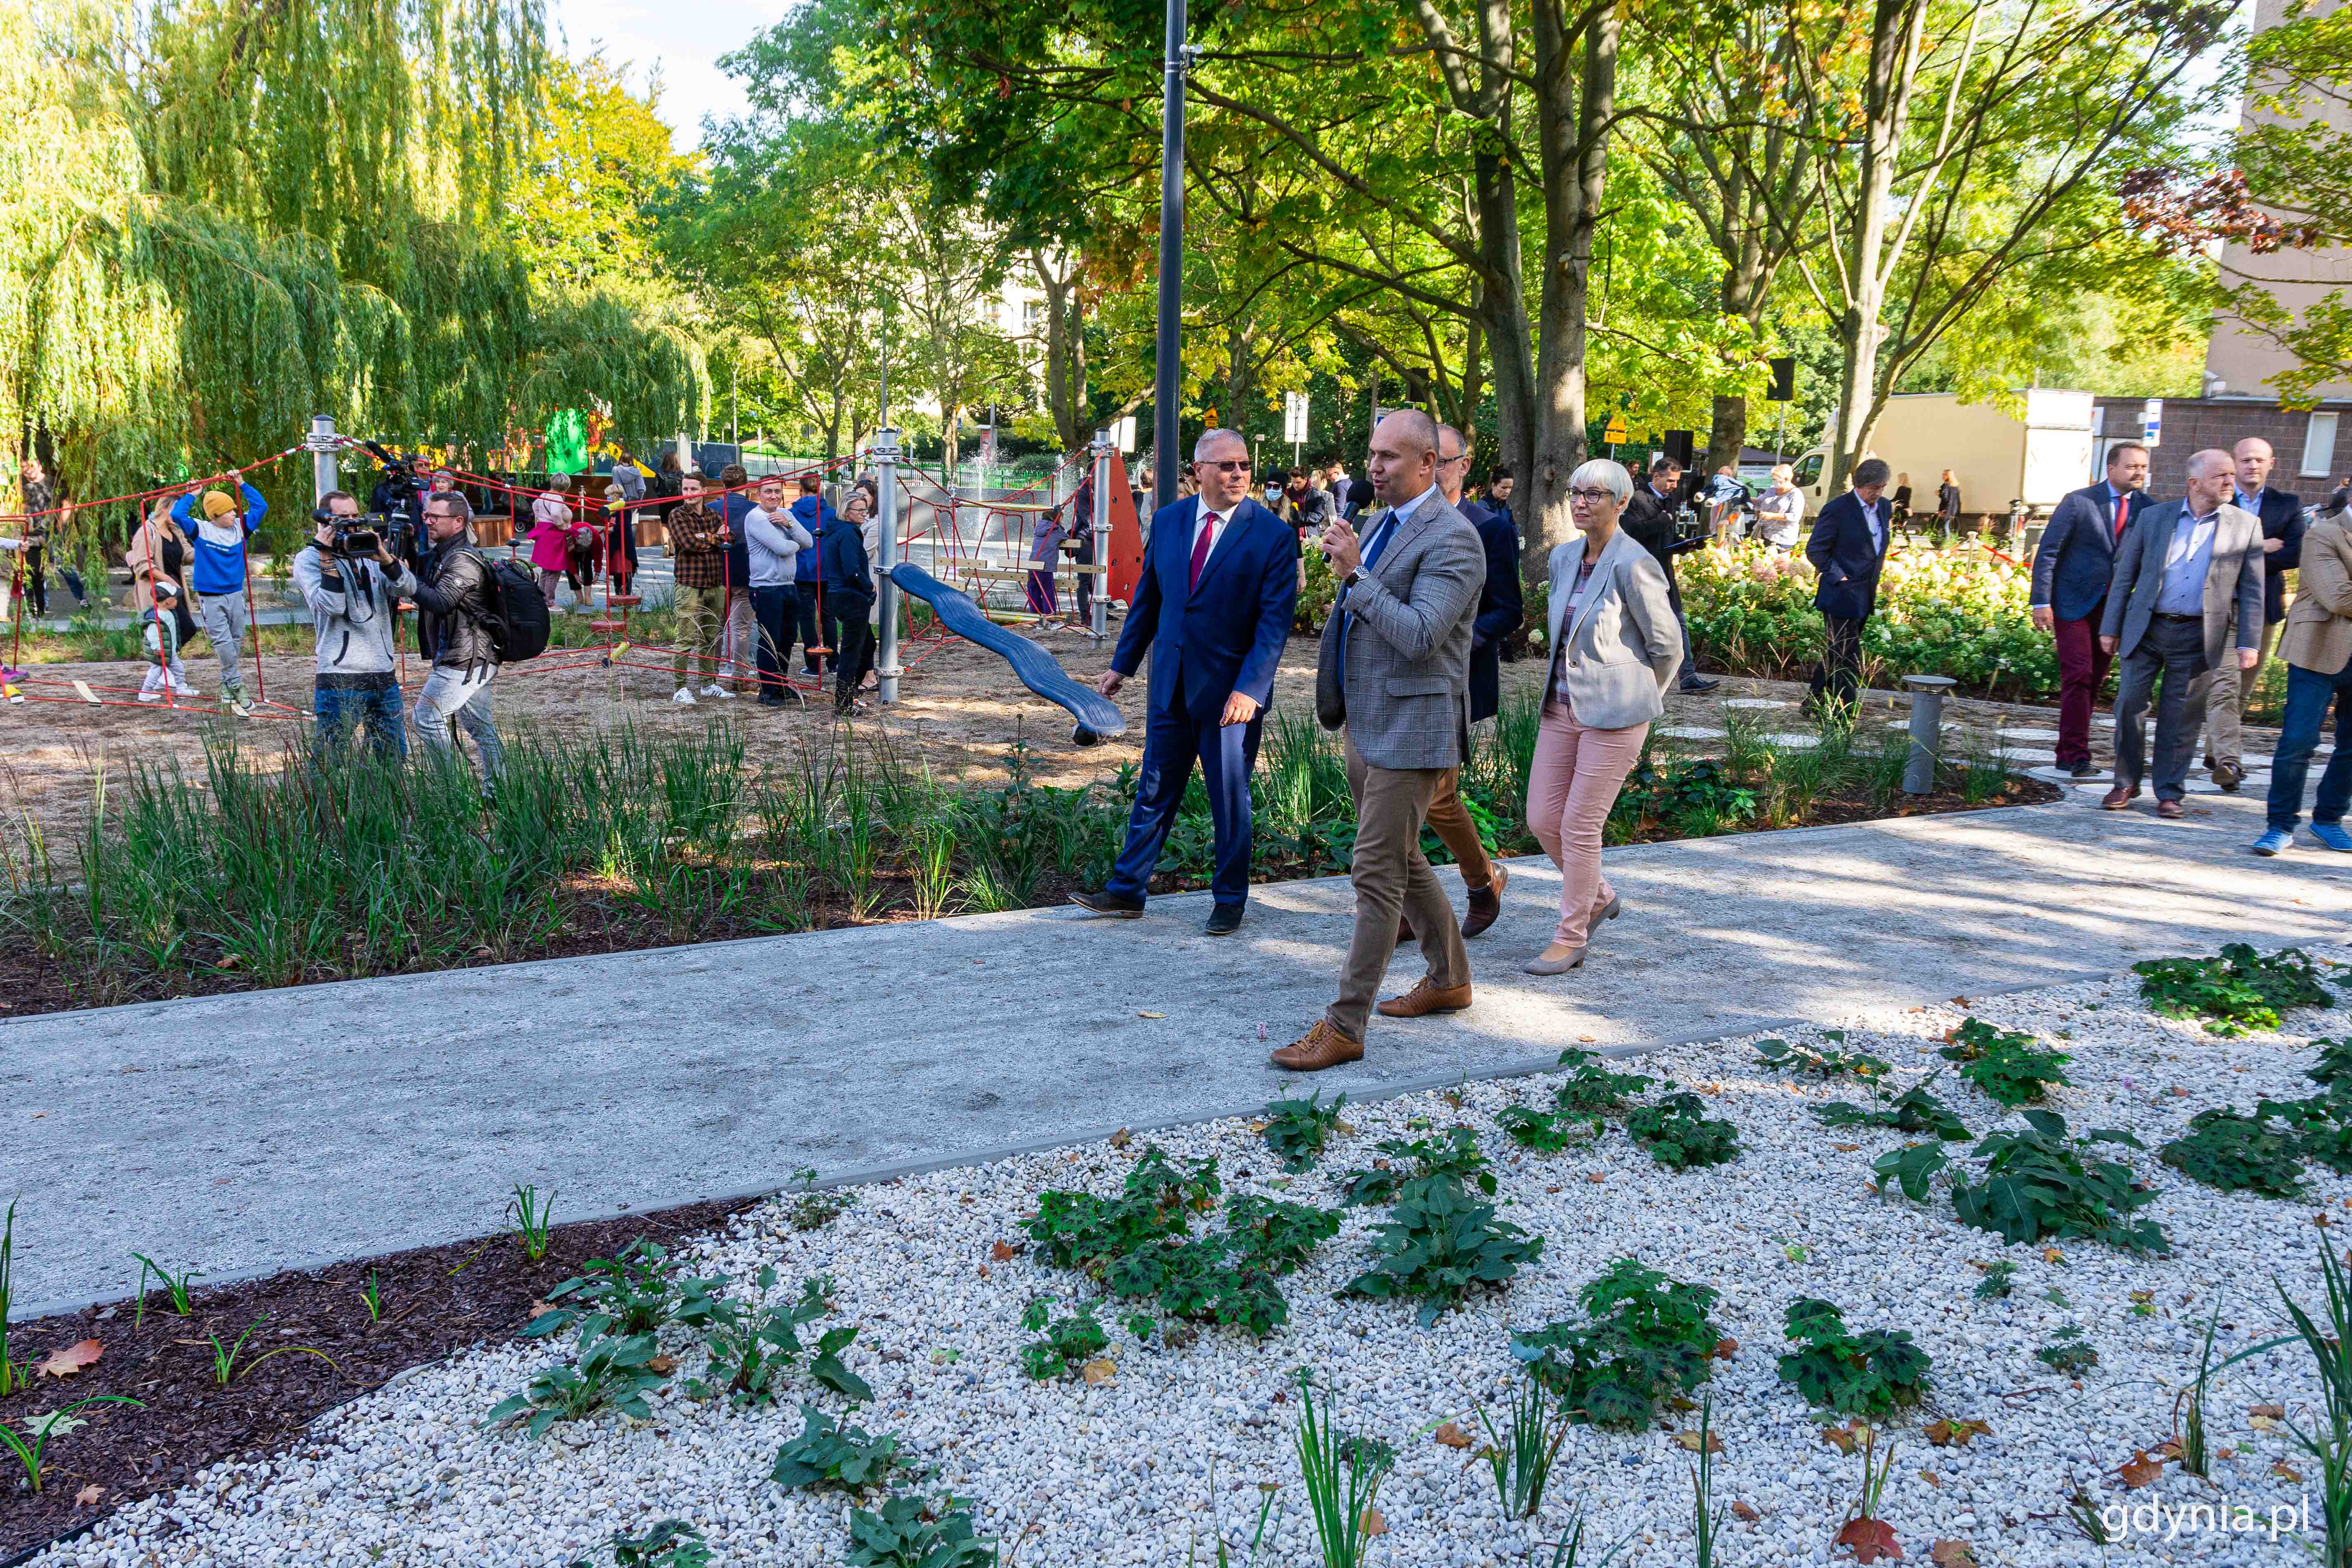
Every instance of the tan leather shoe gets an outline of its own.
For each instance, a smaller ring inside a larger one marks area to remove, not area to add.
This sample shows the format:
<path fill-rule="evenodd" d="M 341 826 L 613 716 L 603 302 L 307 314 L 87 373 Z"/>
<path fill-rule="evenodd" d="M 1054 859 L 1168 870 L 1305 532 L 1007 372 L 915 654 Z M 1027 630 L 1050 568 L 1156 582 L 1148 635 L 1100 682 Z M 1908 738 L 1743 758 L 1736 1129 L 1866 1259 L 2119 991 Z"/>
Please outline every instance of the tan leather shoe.
<path fill-rule="evenodd" d="M 1381 1016 L 1402 1018 L 1415 1018 L 1436 1013 L 1451 1013 L 1465 1010 L 1471 1005 L 1472 989 L 1468 981 L 1453 987 L 1440 987 L 1425 973 L 1405 994 L 1380 1001 L 1376 1009 Z"/>
<path fill-rule="evenodd" d="M 2159 800 L 2156 807 L 2156 814 L 2160 819 L 2176 820 L 2184 818 L 2185 811 L 2181 802 L 2171 800 Z"/>
<path fill-rule="evenodd" d="M 2136 798 L 2139 792 L 2137 787 L 2117 784 L 2105 795 L 2100 804 L 2103 810 L 2116 811 L 2127 809 L 2132 800 Z"/>
<path fill-rule="evenodd" d="M 1361 1041 L 1349 1038 L 1326 1018 L 1318 1019 L 1307 1034 L 1290 1045 L 1270 1053 L 1270 1064 L 1286 1070 L 1303 1072 L 1317 1071 L 1361 1059 L 1365 1051 Z"/>
<path fill-rule="evenodd" d="M 1508 868 L 1497 863 L 1492 866 L 1492 879 L 1486 888 L 1470 891 L 1468 898 L 1468 913 L 1463 923 L 1462 931 L 1465 940 L 1478 935 L 1492 926 L 1501 911 L 1500 897 L 1508 880 Z"/>

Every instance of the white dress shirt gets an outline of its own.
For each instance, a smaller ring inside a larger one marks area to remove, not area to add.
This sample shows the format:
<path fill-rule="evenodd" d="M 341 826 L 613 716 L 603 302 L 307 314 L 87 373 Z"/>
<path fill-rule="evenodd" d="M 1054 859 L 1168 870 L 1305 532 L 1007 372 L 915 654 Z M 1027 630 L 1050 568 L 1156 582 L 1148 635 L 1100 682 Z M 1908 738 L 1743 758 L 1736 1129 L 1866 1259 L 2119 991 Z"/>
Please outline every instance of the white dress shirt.
<path fill-rule="evenodd" d="M 1199 549 L 1202 531 L 1205 529 L 1209 534 L 1209 549 L 1203 559 L 1203 574 L 1209 561 L 1213 559 L 1215 548 L 1231 521 L 1233 513 L 1243 502 L 1237 501 L 1221 512 L 1212 513 L 1204 502 L 1200 505 L 1193 528 L 1188 536 L 1186 554 L 1188 563 L 1193 552 Z"/>

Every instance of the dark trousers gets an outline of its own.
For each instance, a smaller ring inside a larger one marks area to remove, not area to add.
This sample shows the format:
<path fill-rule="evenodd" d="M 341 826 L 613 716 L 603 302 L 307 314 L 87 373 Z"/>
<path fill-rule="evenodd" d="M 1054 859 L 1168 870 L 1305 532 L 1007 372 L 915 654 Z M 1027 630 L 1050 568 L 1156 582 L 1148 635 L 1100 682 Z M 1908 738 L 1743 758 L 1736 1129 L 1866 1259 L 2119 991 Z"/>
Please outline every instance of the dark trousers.
<path fill-rule="evenodd" d="M 46 618 L 48 614 L 47 593 L 46 549 L 41 545 L 30 545 L 24 551 L 25 591 L 32 613 L 36 617 Z"/>
<path fill-rule="evenodd" d="M 2205 657 L 2202 616 L 2174 619 L 2154 615 L 2137 644 L 2123 659 L 2116 708 L 2116 785 L 2136 790 L 2149 774 L 2144 716 L 2159 679 L 2153 770 L 2154 793 L 2158 800 L 2180 801 L 2196 745 L 2211 675 Z"/>
<path fill-rule="evenodd" d="M 2345 712 L 2352 704 L 2352 665 L 2334 676 L 2288 665 L 2285 708 L 2281 734 L 2274 754 L 2267 803 L 2268 826 L 2291 833 L 2300 820 L 2300 808 L 2309 764 L 2333 703 L 2336 716 L 2335 750 L 2323 772 L 2312 809 L 2314 824 L 2339 824 L 2352 802 L 2352 749 L 2347 746 Z"/>
<path fill-rule="evenodd" d="M 2063 770 L 2090 760 L 2089 743 L 2091 722 L 2100 693 L 2110 671 L 2113 658 L 2099 646 L 2098 632 L 2105 601 L 2079 620 L 2053 616 L 2053 636 L 2062 680 L 2055 764 Z"/>
<path fill-rule="evenodd" d="M 1238 904 L 1246 901 L 1253 841 L 1252 805 L 1249 783 L 1259 747 L 1264 712 L 1244 725 L 1220 725 L 1224 700 L 1222 696 L 1201 710 L 1189 710 L 1177 702 L 1163 707 L 1155 701 L 1148 719 L 1143 758 L 1126 841 L 1105 888 L 1108 892 L 1142 899 L 1180 807 L 1197 759 L 1209 801 L 1213 829 L 1213 897 L 1217 903 Z"/>
<path fill-rule="evenodd" d="M 872 630 L 866 620 L 873 603 L 872 595 L 850 592 L 832 592 L 825 595 L 825 609 L 831 626 L 831 644 L 836 678 L 835 710 L 846 710 L 855 699 L 858 686 L 872 659 Z"/>
<path fill-rule="evenodd" d="M 821 646 L 823 635 L 818 614 L 819 584 L 814 581 L 795 583 L 793 590 L 797 598 L 798 620 L 803 652 L 803 673 L 811 676 L 822 675 L 824 667 L 815 650 Z"/>
<path fill-rule="evenodd" d="M 757 628 L 756 667 L 761 700 L 783 700 L 788 694 L 784 671 L 793 647 L 798 604 L 794 584 L 753 587 L 749 592 Z"/>
<path fill-rule="evenodd" d="M 372 750 L 385 760 L 405 758 L 407 750 L 404 694 L 399 687 L 388 684 L 377 689 L 314 686 L 314 722 L 312 758 L 314 766 L 342 759 L 349 750 L 352 725 L 358 725 Z"/>
<path fill-rule="evenodd" d="M 1077 618 L 1083 624 L 1091 626 L 1091 605 L 1094 594 L 1094 576 L 1081 571 L 1075 577 L 1075 589 Z M 1081 566 L 1095 564 L 1096 551 L 1093 540 L 1090 536 L 1082 542 L 1076 557 L 1076 563 Z"/>
<path fill-rule="evenodd" d="M 1850 707 L 1858 700 L 1863 619 L 1824 616 L 1826 640 L 1822 657 L 1810 682 L 1812 700 L 1818 704 L 1825 694 Z"/>

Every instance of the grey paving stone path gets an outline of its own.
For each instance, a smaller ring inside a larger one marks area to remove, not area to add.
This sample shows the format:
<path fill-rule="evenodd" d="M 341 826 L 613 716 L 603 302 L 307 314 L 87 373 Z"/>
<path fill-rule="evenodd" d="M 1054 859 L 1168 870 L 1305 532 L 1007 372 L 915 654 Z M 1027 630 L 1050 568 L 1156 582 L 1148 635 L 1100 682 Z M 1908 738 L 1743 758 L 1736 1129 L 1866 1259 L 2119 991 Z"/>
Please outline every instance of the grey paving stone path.
<path fill-rule="evenodd" d="M 1252 1109 L 1288 1081 L 1264 1063 L 1327 1003 L 1349 931 L 1344 879 L 1261 887 L 1238 937 L 1204 937 L 1205 894 L 1159 900 L 1140 922 L 1093 921 L 1066 908 L 285 990 L 0 1022 L 0 1194 L 23 1193 L 16 1236 L 17 1300 L 53 1306 L 127 1296 L 138 1276 L 132 1250 L 219 1279 L 492 1232 L 513 1181 L 553 1190 L 560 1219 L 778 1188 L 803 1166 L 845 1177 Z M 1734 1033 L 1848 1009 L 2060 981 L 2167 952 L 2210 952 L 2225 940 L 2340 940 L 2352 907 L 2352 861 L 2310 847 L 2273 862 L 2249 858 L 2258 803 L 2200 795 L 2183 826 L 2063 805 L 1611 850 L 1606 861 L 1628 904 L 1582 972 L 1535 981 L 1517 966 L 1549 937 L 1559 884 L 1548 862 L 1516 862 L 1503 920 L 1472 946 L 1478 997 L 1466 1015 L 1405 1025 L 1376 1019 L 1368 1061 L 1319 1080 L 1359 1096 L 1530 1066 L 1582 1039 L 1613 1047 Z M 1420 968 L 1407 948 L 1391 973 L 1401 990 Z"/>

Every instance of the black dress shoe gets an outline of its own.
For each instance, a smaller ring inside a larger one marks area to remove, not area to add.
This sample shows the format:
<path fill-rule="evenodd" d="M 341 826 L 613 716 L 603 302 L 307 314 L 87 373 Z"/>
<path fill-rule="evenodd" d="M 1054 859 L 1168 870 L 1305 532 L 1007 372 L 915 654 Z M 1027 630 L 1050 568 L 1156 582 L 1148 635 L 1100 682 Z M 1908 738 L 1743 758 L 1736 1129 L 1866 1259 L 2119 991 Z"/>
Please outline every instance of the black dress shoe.
<path fill-rule="evenodd" d="M 1239 903 L 1217 903 L 1213 907 L 1204 929 L 1207 935 L 1230 935 L 1241 926 L 1245 905 Z"/>
<path fill-rule="evenodd" d="M 2074 777 L 2079 778 L 2087 777 L 2095 774 L 2099 771 L 2097 763 L 2090 759 L 2085 758 L 2070 766 L 2067 771 Z"/>
<path fill-rule="evenodd" d="M 1718 680 L 1703 678 L 1683 679 L 1680 683 L 1679 689 L 1686 693 L 1704 693 L 1717 689 L 1720 684 Z"/>
<path fill-rule="evenodd" d="M 1089 891 L 1080 890 L 1069 894 L 1071 902 L 1096 914 L 1122 919 L 1138 919 L 1143 913 L 1145 906 L 1144 899 L 1116 894 L 1106 891 Z"/>

